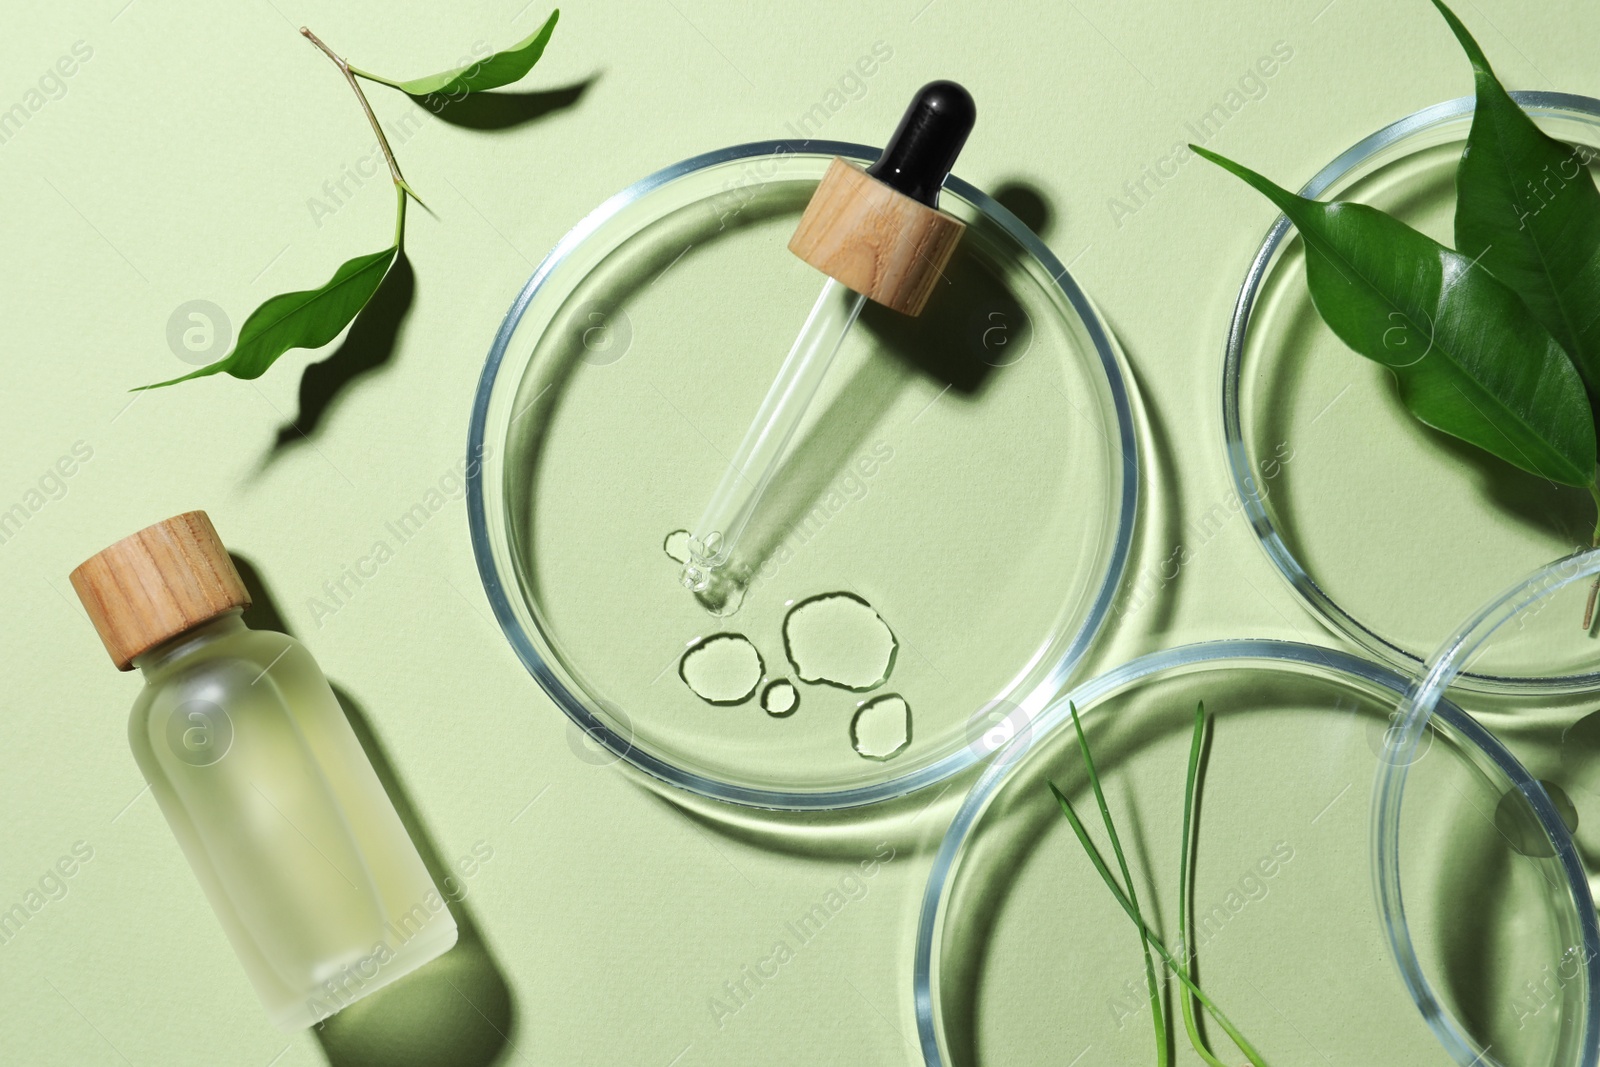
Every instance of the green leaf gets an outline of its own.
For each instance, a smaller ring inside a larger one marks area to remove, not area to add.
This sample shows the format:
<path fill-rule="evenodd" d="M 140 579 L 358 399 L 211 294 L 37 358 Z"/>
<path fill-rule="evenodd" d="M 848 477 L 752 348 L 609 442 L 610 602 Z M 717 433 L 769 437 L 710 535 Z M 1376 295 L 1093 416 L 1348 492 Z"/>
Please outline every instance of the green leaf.
<path fill-rule="evenodd" d="M 1595 483 L 1596 444 L 1594 422 L 1582 381 L 1559 343 L 1512 290 L 1465 257 L 1372 207 L 1355 203 L 1315 201 L 1290 193 L 1253 171 L 1195 145 L 1192 150 L 1241 178 L 1273 201 L 1298 229 L 1305 243 L 1308 288 L 1321 317 L 1352 350 L 1387 367 L 1397 379 L 1401 401 L 1422 423 L 1475 445 L 1524 470 L 1562 484 L 1588 488 Z"/>
<path fill-rule="evenodd" d="M 1600 197 L 1581 151 L 1546 135 L 1506 92 L 1470 33 L 1445 3 L 1434 1 L 1471 61 L 1476 85 L 1476 107 L 1465 150 L 1457 170 L 1456 247 L 1518 293 L 1531 311 L 1568 352 L 1592 395 L 1600 396 Z"/>
<path fill-rule="evenodd" d="M 539 29 L 519 44 L 472 64 L 438 74 L 390 84 L 413 96 L 439 94 L 456 97 L 468 93 L 492 89 L 513 83 L 524 77 L 541 58 L 559 17 L 559 9 L 555 9 Z"/>
<path fill-rule="evenodd" d="M 335 339 L 354 319 L 373 296 L 396 256 L 398 245 L 379 252 L 351 259 L 342 265 L 327 283 L 318 289 L 282 294 L 268 299 L 247 318 L 239 332 L 238 342 L 229 356 L 181 377 L 136 389 L 154 389 L 222 372 L 246 380 L 258 378 L 283 354 L 293 348 L 318 349 Z"/>

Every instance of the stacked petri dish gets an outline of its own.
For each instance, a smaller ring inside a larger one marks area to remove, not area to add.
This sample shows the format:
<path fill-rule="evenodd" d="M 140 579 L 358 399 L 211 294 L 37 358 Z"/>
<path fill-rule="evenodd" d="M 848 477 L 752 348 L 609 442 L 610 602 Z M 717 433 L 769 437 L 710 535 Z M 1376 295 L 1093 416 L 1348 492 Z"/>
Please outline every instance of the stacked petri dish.
<path fill-rule="evenodd" d="M 1409 680 L 1362 657 L 1304 644 L 1239 640 L 1182 647 L 1135 660 L 1071 690 L 994 759 L 967 797 L 937 852 L 918 924 L 913 984 L 924 1061 L 937 1067 L 1013 1062 L 1140 1062 L 1155 1054 L 1138 937 L 1086 858 L 1048 787 L 1054 782 L 1098 831 L 1095 809 L 1068 710 L 1076 705 L 1110 804 L 1117 816 L 1147 920 L 1168 945 L 1179 945 L 1178 888 L 1185 767 L 1195 706 L 1203 701 L 1214 722 L 1200 793 L 1191 939 L 1203 988 L 1271 1063 L 1593 1064 L 1595 961 L 1600 945 L 1588 889 L 1559 818 L 1519 799 L 1537 795 L 1535 781 L 1494 734 L 1447 699 L 1436 699 L 1417 745 L 1396 757 L 1397 709 Z M 1406 910 L 1379 915 L 1373 904 L 1369 803 L 1376 774 L 1404 773 L 1406 804 L 1389 876 L 1405 885 Z M 1216 1047 L 1227 1063 L 1240 1058 L 1213 1025 Z M 1405 970 L 1395 968 L 1392 949 L 1412 945 Z"/>
<path fill-rule="evenodd" d="M 1429 684 L 1407 695 L 1435 643 L 1498 587 L 1569 549 L 1590 522 L 1586 496 L 1503 483 L 1495 470 L 1418 429 L 1387 395 L 1384 372 L 1342 349 L 1310 308 L 1294 234 L 1280 218 L 1251 264 L 1232 322 L 1223 376 L 1227 463 L 1263 548 L 1308 607 L 1367 657 L 1300 644 L 1235 640 L 1160 651 L 1085 681 L 1080 665 L 1109 622 L 1134 537 L 1140 482 L 1134 400 L 1116 343 L 1090 301 L 1037 236 L 986 194 L 952 176 L 940 203 L 969 226 L 945 288 L 917 321 L 870 308 L 847 343 L 749 535 L 759 549 L 732 609 L 710 613 L 677 583 L 685 532 L 718 479 L 813 298 L 818 276 L 783 248 L 832 156 L 869 163 L 875 150 L 851 144 L 767 142 L 714 151 L 658 172 L 605 202 L 564 238 L 523 287 L 495 338 L 473 407 L 469 438 L 468 522 L 484 588 L 508 640 L 583 744 L 692 794 L 760 809 L 817 810 L 875 805 L 969 772 L 973 785 L 935 856 L 919 922 L 912 978 L 919 1041 L 928 1064 L 1137 1061 L 1151 1051 L 1137 940 L 1063 821 L 1047 782 L 1091 812 L 1068 707 L 1078 706 L 1111 795 L 1131 830 L 1138 891 L 1162 937 L 1175 933 L 1183 764 L 1195 703 L 1212 711 L 1193 898 L 1203 984 L 1275 1062 L 1597 1064 L 1600 948 L 1585 865 L 1585 807 L 1600 800 L 1600 672 L 1569 604 L 1587 562 L 1544 574 L 1537 595 L 1471 617 L 1494 636 L 1434 657 Z M 1365 139 L 1325 168 L 1304 191 L 1372 202 L 1447 240 L 1453 168 L 1473 110 L 1471 98 L 1430 107 Z M 1579 144 L 1600 145 L 1600 102 L 1554 94 L 1516 94 L 1546 130 Z M 1377 516 L 1360 544 L 1340 542 L 1329 508 Z"/>

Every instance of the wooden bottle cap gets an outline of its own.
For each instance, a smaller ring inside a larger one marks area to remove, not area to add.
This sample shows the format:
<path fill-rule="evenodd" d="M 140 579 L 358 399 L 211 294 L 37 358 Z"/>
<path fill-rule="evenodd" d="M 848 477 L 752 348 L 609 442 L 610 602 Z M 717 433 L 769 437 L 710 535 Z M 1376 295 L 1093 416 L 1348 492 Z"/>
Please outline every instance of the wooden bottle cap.
<path fill-rule="evenodd" d="M 912 317 L 920 314 L 949 261 L 966 227 L 961 221 L 899 191 L 836 156 L 816 190 L 788 246 L 791 251 L 812 266 L 872 300 Z"/>
<path fill-rule="evenodd" d="M 205 511 L 192 511 L 161 521 L 121 540 L 94 555 L 72 571 L 69 578 L 118 670 L 130 670 L 136 657 L 182 633 L 231 610 L 248 606 L 251 598 Z"/>

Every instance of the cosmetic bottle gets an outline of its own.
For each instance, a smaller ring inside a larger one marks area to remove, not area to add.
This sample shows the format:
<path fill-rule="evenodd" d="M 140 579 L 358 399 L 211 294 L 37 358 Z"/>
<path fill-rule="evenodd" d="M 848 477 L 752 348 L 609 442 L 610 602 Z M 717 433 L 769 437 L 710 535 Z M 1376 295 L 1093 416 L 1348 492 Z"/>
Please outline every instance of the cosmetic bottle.
<path fill-rule="evenodd" d="M 287 1032 L 307 1027 L 449 950 L 457 938 L 456 925 L 323 673 L 305 647 L 285 634 L 249 629 L 240 616 L 250 597 L 205 512 L 193 511 L 159 522 L 104 549 L 73 571 L 70 579 L 118 669 L 140 669 L 145 681 L 129 719 L 129 739 L 136 761 L 272 1022 Z"/>

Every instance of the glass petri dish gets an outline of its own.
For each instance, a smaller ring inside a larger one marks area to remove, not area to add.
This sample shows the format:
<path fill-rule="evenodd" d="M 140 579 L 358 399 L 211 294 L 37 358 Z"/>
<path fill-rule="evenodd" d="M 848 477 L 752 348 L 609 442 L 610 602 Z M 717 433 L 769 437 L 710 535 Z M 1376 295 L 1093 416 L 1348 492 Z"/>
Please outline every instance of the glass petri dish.
<path fill-rule="evenodd" d="M 659 779 L 712 798 L 781 810 L 849 807 L 899 796 L 973 766 L 1058 691 L 1103 625 L 1129 551 L 1138 483 L 1134 427 L 1118 351 L 1089 301 L 1046 247 L 1001 205 L 954 176 L 947 180 L 941 206 L 969 227 L 938 293 L 915 321 L 870 305 L 837 357 L 821 395 L 745 536 L 747 589 L 735 614 L 716 618 L 681 586 L 672 545 L 698 517 L 824 281 L 784 247 L 832 156 L 869 163 L 876 150 L 850 144 L 765 142 L 719 150 L 665 169 L 608 200 L 565 236 L 524 286 L 495 337 L 474 403 L 469 438 L 468 502 L 471 537 L 485 590 L 508 640 L 542 687 L 592 741 Z M 837 593 L 832 607 L 791 628 L 792 609 Z M 761 697 L 779 680 L 793 684 L 797 706 L 782 685 L 783 710 L 764 712 Z M 886 647 L 880 625 L 893 636 L 881 685 L 869 660 Z M 686 666 L 684 655 L 709 643 L 713 653 Z M 907 744 L 895 749 L 901 708 Z"/>
<path fill-rule="evenodd" d="M 1232 641 L 1186 646 L 1146 656 L 1075 687 L 993 758 L 961 807 L 936 854 L 919 920 L 912 977 L 920 1043 L 929 1067 L 1007 1063 L 1148 1062 L 1153 1042 L 1137 935 L 1091 867 L 1045 784 L 1052 780 L 1066 792 L 1107 854 L 1068 713 L 1068 700 L 1078 706 L 1148 919 L 1169 946 L 1178 944 L 1177 889 L 1184 778 L 1194 706 L 1202 699 L 1214 719 L 1199 808 L 1193 904 L 1201 986 L 1270 1062 L 1593 1064 L 1593 966 L 1549 993 L 1541 1009 L 1515 1012 L 1546 967 L 1571 969 L 1571 945 L 1600 950 L 1586 884 L 1568 863 L 1533 846 L 1544 823 L 1534 817 L 1522 853 L 1513 851 L 1487 811 L 1534 781 L 1491 733 L 1448 701 L 1439 701 L 1412 760 L 1398 869 L 1406 878 L 1408 911 L 1390 920 L 1413 942 L 1434 983 L 1393 966 L 1389 936 L 1374 909 L 1368 791 L 1386 757 L 1405 680 L 1384 667 L 1340 651 L 1273 641 Z M 1213 1025 L 1213 1046 L 1225 1063 L 1243 1060 Z M 1175 1041 L 1188 1045 L 1178 1020 Z"/>
<path fill-rule="evenodd" d="M 1257 251 L 1235 305 L 1225 353 L 1223 407 L 1226 455 L 1232 478 L 1263 549 L 1292 588 L 1328 627 L 1401 672 L 1415 672 L 1438 640 L 1488 596 L 1535 567 L 1589 544 L 1596 516 L 1588 493 L 1548 485 L 1417 422 L 1399 404 L 1390 373 L 1347 349 L 1322 322 L 1306 293 L 1302 242 L 1281 215 Z M 1382 208 L 1448 245 L 1453 245 L 1454 171 L 1471 122 L 1475 99 L 1466 97 L 1426 108 L 1367 137 L 1327 165 L 1300 191 L 1306 196 L 1354 200 Z M 1459 687 L 1490 691 L 1596 684 L 1594 646 L 1574 630 L 1545 645 L 1500 648 L 1458 678 Z M 1512 94 L 1547 133 L 1576 145 L 1600 147 L 1600 101 L 1558 93 L 1518 92 Z"/>
<path fill-rule="evenodd" d="M 1528 976 L 1515 1008 L 1522 1014 L 1552 1012 L 1568 1018 L 1575 1038 L 1573 1063 L 1597 1063 L 1596 1017 L 1600 1010 L 1600 947 L 1594 941 L 1595 916 L 1592 893 L 1600 863 L 1600 691 L 1567 690 L 1530 699 L 1524 694 L 1499 695 L 1477 702 L 1473 714 L 1512 750 L 1532 775 L 1492 808 L 1497 826 L 1547 877 L 1552 906 L 1581 919 L 1551 971 Z M 1440 1037 L 1461 1057 L 1474 1050 L 1474 1041 L 1454 1023 L 1452 1005 L 1439 1006 L 1437 960 L 1415 943 L 1417 887 L 1409 881 L 1405 858 L 1408 824 L 1418 799 L 1411 795 L 1411 758 L 1446 704 L 1444 693 L 1461 677 L 1483 662 L 1504 658 L 1506 647 L 1541 641 L 1555 619 L 1574 629 L 1600 568 L 1600 550 L 1587 550 L 1543 566 L 1473 613 L 1428 659 L 1425 672 L 1398 708 L 1373 798 L 1373 864 L 1380 906 L 1397 961 L 1420 1003 L 1438 1010 Z M 1480 891 L 1493 894 L 1496 887 L 1486 883 Z M 1509 1062 L 1496 1056 L 1482 1062 Z"/>

